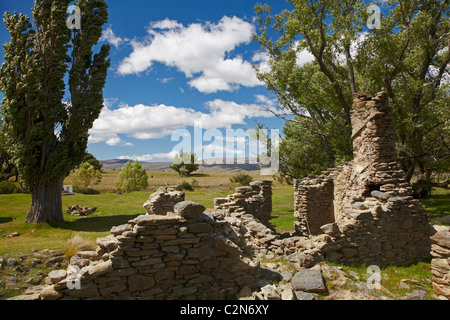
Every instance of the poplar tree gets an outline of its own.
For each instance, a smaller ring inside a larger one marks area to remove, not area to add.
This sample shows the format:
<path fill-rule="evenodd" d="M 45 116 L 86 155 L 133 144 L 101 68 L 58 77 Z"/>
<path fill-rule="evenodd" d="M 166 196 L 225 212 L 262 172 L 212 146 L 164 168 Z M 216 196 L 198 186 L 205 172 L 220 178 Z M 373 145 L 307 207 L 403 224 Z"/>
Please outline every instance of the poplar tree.
<path fill-rule="evenodd" d="M 32 12 L 33 25 L 28 16 L 21 13 L 4 13 L 4 22 L 10 35 L 10 42 L 4 45 L 5 59 L 0 71 L 0 89 L 4 94 L 0 112 L 3 117 L 2 127 L 6 137 L 6 146 L 23 180 L 26 184 L 32 196 L 31 206 L 27 219 L 27 223 L 56 222 L 63 221 L 61 194 L 64 180 L 71 171 L 83 161 L 88 140 L 88 131 L 99 116 L 103 105 L 103 91 L 110 62 L 108 45 L 104 45 L 94 55 L 93 48 L 101 37 L 102 29 L 108 18 L 107 5 L 104 0 L 80 0 L 76 2 L 81 14 L 81 29 L 71 29 L 68 21 L 70 0 L 35 0 Z"/>

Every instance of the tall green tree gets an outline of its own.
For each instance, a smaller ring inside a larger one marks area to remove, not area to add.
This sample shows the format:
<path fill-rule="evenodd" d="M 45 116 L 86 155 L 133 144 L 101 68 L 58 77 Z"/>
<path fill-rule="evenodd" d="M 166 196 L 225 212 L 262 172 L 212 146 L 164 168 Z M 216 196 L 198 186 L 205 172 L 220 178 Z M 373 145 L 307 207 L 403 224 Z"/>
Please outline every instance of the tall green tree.
<path fill-rule="evenodd" d="M 32 204 L 26 221 L 35 223 L 63 221 L 61 194 L 64 179 L 70 171 L 82 162 L 88 142 L 88 131 L 98 117 L 103 106 L 103 90 L 109 65 L 109 45 L 103 45 L 95 55 L 93 49 L 102 35 L 102 27 L 108 20 L 107 3 L 103 0 L 80 0 L 75 3 L 81 10 L 81 29 L 69 29 L 67 22 L 70 0 L 35 0 L 32 12 L 33 26 L 29 17 L 21 13 L 12 14 L 7 11 L 4 15 L 4 22 L 12 40 L 4 45 L 5 59 L 0 72 L 0 90 L 5 94 L 0 111 L 3 116 L 3 129 L 7 138 L 7 146 L 22 178 L 26 183 L 32 196 Z"/>
<path fill-rule="evenodd" d="M 84 159 L 83 158 L 83 163 L 86 162 L 93 166 L 97 171 L 101 171 L 103 167 L 102 163 L 97 159 L 96 160 L 95 156 L 89 153 L 86 153 Z"/>
<path fill-rule="evenodd" d="M 293 8 L 274 15 L 268 5 L 255 6 L 260 29 L 253 39 L 261 44 L 262 51 L 268 53 L 270 70 L 265 72 L 256 65 L 258 77 L 272 91 L 277 94 L 281 111 L 279 116 L 287 120 L 285 138 L 281 145 L 281 173 L 289 177 L 300 178 L 307 174 L 306 168 L 311 168 L 312 173 L 352 158 L 351 133 L 351 117 L 352 94 L 359 92 L 374 94 L 380 91 L 387 91 L 393 109 L 400 161 L 410 180 L 417 165 L 432 167 L 439 162 L 440 166 L 449 159 L 448 139 L 449 105 L 448 79 L 443 81 L 449 74 L 449 1 L 423 0 L 411 0 L 391 1 L 392 9 L 389 15 L 381 16 L 381 28 L 368 29 L 369 14 L 366 1 L 358 0 L 288 0 Z M 300 57 L 306 53 L 312 57 L 308 63 L 300 63 Z M 304 143 L 311 144 L 312 148 L 305 147 Z"/>
<path fill-rule="evenodd" d="M 361 48 L 357 68 L 370 89 L 387 91 L 395 119 L 398 147 L 399 153 L 398 158 L 410 181 L 417 168 L 424 174 L 430 170 L 441 171 L 443 163 L 448 173 L 450 169 L 450 136 L 449 132 L 450 116 L 450 76 L 450 24 L 449 20 L 450 4 L 449 0 L 403 0 L 390 3 L 396 5 L 382 21 L 381 28 L 368 34 Z"/>
<path fill-rule="evenodd" d="M 18 179 L 18 175 L 16 167 L 12 161 L 12 159 L 6 148 L 6 137 L 0 127 L 0 182 L 9 180 L 10 178 L 15 176 L 17 181 Z"/>

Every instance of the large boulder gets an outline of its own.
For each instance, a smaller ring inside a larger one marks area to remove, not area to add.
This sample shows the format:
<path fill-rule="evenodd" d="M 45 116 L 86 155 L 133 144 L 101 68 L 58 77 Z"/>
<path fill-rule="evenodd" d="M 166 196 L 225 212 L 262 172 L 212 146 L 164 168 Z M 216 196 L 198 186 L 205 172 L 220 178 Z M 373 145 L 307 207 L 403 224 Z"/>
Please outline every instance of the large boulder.
<path fill-rule="evenodd" d="M 314 293 L 322 293 L 326 292 L 326 286 L 325 286 L 321 272 L 319 270 L 309 269 L 304 269 L 296 273 L 292 280 L 292 288 L 296 291 L 300 291 Z"/>
<path fill-rule="evenodd" d="M 186 219 L 198 220 L 206 209 L 204 206 L 198 203 L 191 201 L 185 201 L 177 203 L 174 207 L 174 211 L 180 216 Z"/>

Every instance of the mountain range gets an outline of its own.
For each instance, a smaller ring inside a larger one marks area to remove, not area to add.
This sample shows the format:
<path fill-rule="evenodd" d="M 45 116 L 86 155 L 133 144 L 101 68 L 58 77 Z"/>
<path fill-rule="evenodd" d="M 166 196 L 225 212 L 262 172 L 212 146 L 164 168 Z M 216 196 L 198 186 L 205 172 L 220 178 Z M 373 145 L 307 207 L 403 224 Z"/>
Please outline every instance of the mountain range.
<path fill-rule="evenodd" d="M 260 169 L 258 164 L 251 164 L 248 158 L 244 159 L 239 159 L 239 158 L 232 161 L 227 162 L 232 164 L 227 164 L 226 158 L 223 160 L 223 164 L 206 164 L 205 162 L 201 163 L 197 172 L 201 173 L 224 172 L 235 172 L 252 171 L 256 171 Z M 172 163 L 170 162 L 146 162 L 138 161 L 147 171 L 158 172 L 170 172 Z M 120 171 L 124 167 L 127 162 L 134 161 L 129 159 L 112 159 L 110 160 L 104 160 L 100 161 L 103 166 L 103 170 L 115 170 Z M 240 164 L 245 161 L 245 164 Z"/>

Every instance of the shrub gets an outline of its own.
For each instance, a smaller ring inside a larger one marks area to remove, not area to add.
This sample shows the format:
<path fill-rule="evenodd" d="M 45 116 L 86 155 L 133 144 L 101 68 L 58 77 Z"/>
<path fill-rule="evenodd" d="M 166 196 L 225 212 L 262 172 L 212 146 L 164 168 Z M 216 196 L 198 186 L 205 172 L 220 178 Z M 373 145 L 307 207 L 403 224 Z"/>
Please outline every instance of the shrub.
<path fill-rule="evenodd" d="M 10 194 L 14 193 L 18 191 L 18 189 L 15 183 L 11 181 L 1 181 L 0 184 L 0 194 Z"/>
<path fill-rule="evenodd" d="M 102 175 L 100 171 L 99 171 L 92 165 L 85 161 L 75 173 L 74 176 L 73 184 L 75 191 L 83 193 L 92 193 L 90 188 L 94 185 L 96 185 L 100 183 L 102 179 Z"/>
<path fill-rule="evenodd" d="M 251 175 L 244 173 L 240 173 L 235 176 L 231 178 L 230 177 L 230 182 L 238 184 L 242 186 L 247 186 L 253 181 L 253 177 Z"/>
<path fill-rule="evenodd" d="M 133 162 L 128 162 L 122 169 L 119 175 L 119 179 L 115 181 L 115 187 L 122 192 L 130 193 L 130 192 L 143 190 L 148 187 L 148 176 L 145 169 L 140 165 L 138 161 Z"/>
<path fill-rule="evenodd" d="M 183 190 L 191 191 L 195 191 L 196 188 L 198 188 L 198 181 L 194 179 L 193 178 L 191 183 L 190 183 L 186 181 L 183 181 L 180 186 L 181 186 Z"/>

